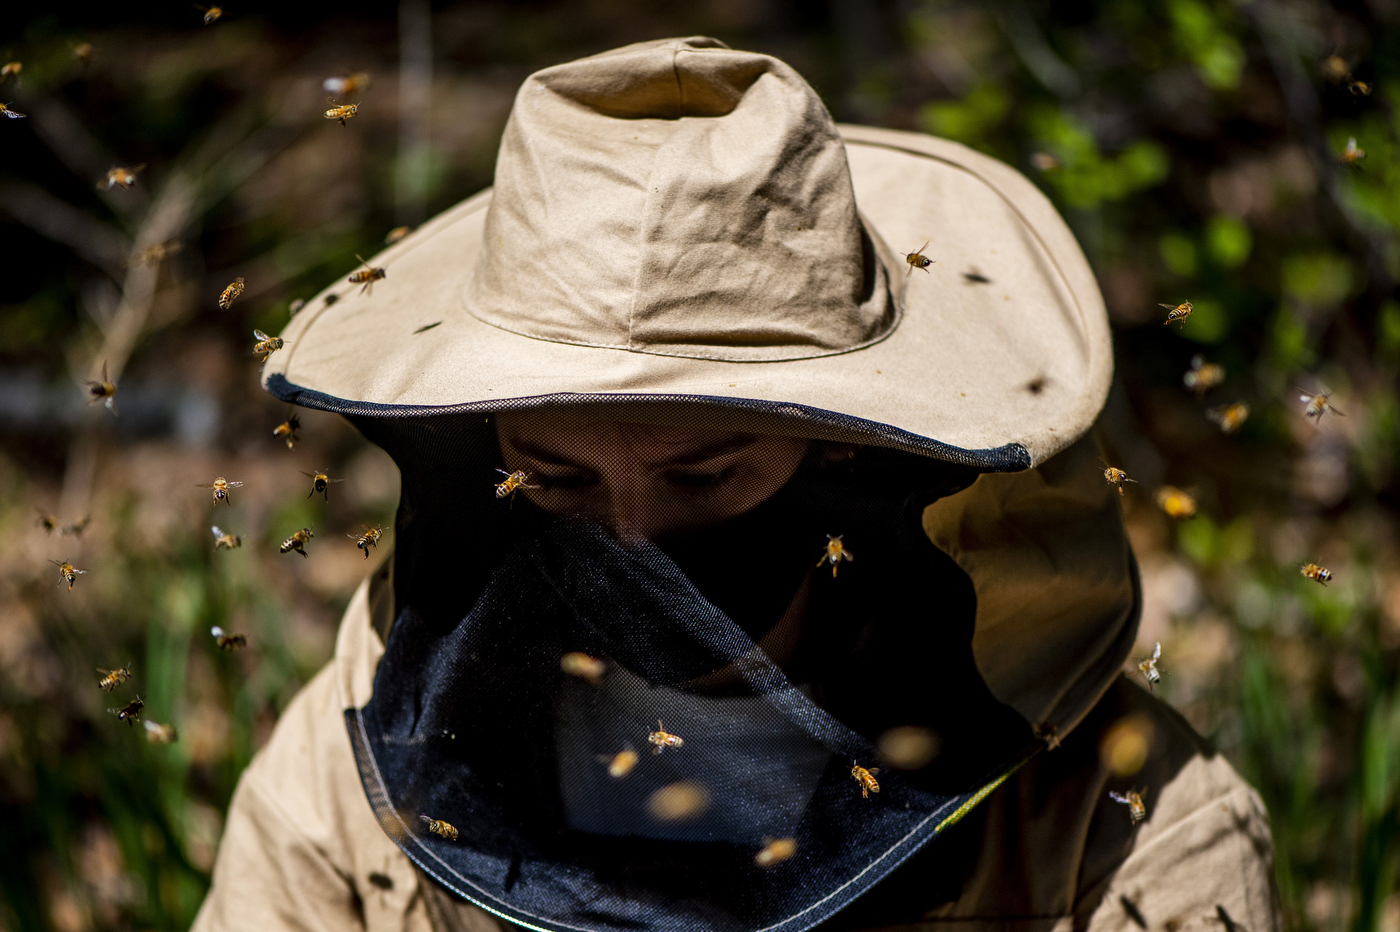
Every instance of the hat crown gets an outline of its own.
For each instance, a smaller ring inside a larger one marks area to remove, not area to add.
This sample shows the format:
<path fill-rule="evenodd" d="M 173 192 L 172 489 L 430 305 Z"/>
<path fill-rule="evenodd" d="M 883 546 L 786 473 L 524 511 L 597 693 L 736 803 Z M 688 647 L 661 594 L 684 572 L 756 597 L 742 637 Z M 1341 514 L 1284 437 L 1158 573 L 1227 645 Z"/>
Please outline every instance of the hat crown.
<path fill-rule="evenodd" d="M 503 137 L 481 253 L 466 295 L 466 307 L 478 320 L 537 339 L 675 356 L 743 361 L 795 359 L 848 351 L 885 338 L 899 321 L 891 254 L 858 217 L 844 145 L 820 98 L 793 69 L 773 57 L 731 50 L 714 39 L 694 38 L 640 44 L 537 72 L 521 86 Z"/>

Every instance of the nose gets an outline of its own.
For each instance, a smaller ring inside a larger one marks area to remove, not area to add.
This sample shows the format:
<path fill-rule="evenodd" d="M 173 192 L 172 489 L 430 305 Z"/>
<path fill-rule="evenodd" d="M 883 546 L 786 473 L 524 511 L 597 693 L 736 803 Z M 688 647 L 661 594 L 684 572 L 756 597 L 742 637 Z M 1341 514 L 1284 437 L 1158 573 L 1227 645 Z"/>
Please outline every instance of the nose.
<path fill-rule="evenodd" d="M 637 544 L 648 541 L 665 518 L 656 512 L 658 503 L 653 484 L 654 480 L 644 471 L 633 466 L 606 469 L 599 478 L 606 498 L 606 509 L 602 519 L 622 544 Z"/>

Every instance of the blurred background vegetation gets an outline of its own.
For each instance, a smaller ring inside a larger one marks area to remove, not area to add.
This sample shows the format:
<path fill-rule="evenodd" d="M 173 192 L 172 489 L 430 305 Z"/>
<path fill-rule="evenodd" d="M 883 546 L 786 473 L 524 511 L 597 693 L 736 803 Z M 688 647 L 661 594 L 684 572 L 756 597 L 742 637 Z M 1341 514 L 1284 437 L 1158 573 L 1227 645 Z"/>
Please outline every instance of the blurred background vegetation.
<path fill-rule="evenodd" d="M 259 390 L 250 330 L 281 331 L 293 299 L 308 298 L 377 250 L 391 227 L 415 224 L 490 183 L 498 137 L 517 84 L 534 69 L 636 40 L 700 33 L 785 58 L 810 79 L 839 120 L 922 130 L 961 141 L 1024 170 L 1062 209 L 1099 275 L 1115 328 L 1119 373 L 1099 429 L 1109 458 L 1138 481 L 1123 499 L 1147 593 L 1139 649 L 1163 642 L 1163 694 L 1261 790 L 1273 817 L 1279 889 L 1290 929 L 1400 931 L 1400 541 L 1397 537 L 1400 224 L 1400 0 L 1178 0 L 1063 3 L 938 0 L 695 0 L 682 4 L 591 0 L 232 5 L 210 26 L 188 2 L 11 9 L 0 53 L 24 69 L 0 83 L 0 98 L 29 119 L 0 121 L 0 871 L 0 929 L 184 929 L 200 905 L 234 783 L 294 692 L 329 656 L 340 609 L 392 542 L 365 561 L 344 534 L 392 519 L 398 480 L 392 463 L 334 416 L 303 413 L 303 442 L 290 453 L 271 431 L 288 413 Z M 358 115 L 345 128 L 324 119 L 326 77 L 369 72 Z M 179 743 L 154 745 L 104 711 L 139 693 L 150 719 L 179 727 Z M 86 404 L 82 385 L 106 362 L 120 382 L 119 417 Z M 1168 482 L 1197 496 L 1200 516 L 1174 524 L 1153 506 L 1153 490 Z M 1199 400 L 1181 384 L 1193 354 L 1225 366 L 1226 381 Z M 1205 415 L 1213 405 L 1243 400 L 1252 412 L 1240 432 L 1226 436 Z M 1326 386 L 1344 415 L 1307 421 L 1297 391 Z M 277 543 L 303 524 L 316 528 L 310 559 L 277 555 Z M 134 662 L 134 679 L 111 697 L 97 691 L 95 670 Z M 226 508 L 194 485 L 219 475 L 246 482 Z M 298 471 L 325 468 L 348 479 L 321 502 Z M 132 189 L 95 190 L 111 166 L 144 164 Z M 221 654 L 207 631 L 214 624 L 249 636 L 248 650 Z M 1159 302 L 1195 304 L 1185 328 L 1165 327 Z M 183 248 L 156 265 L 132 261 L 143 248 L 173 240 Z M 48 560 L 69 560 L 87 572 L 68 593 Z M 241 550 L 214 552 L 211 523 L 244 537 Z M 1324 589 L 1298 573 L 1307 560 L 1330 567 L 1336 580 Z M 229 311 L 215 299 L 237 275 L 248 289 Z M 1351 136 L 1367 157 L 1348 165 L 1339 156 Z M 36 527 L 37 511 L 55 515 L 60 529 Z M 81 534 L 60 530 L 90 514 Z"/>

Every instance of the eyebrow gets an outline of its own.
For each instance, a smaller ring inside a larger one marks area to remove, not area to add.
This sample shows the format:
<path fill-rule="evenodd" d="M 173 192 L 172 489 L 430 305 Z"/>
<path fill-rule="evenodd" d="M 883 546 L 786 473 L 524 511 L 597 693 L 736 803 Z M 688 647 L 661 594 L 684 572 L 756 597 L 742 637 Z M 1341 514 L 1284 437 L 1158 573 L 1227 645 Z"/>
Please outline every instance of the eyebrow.
<path fill-rule="evenodd" d="M 687 466 L 694 465 L 732 453 L 737 452 L 757 442 L 758 438 L 752 435 L 744 435 L 738 438 L 723 440 L 685 452 L 667 460 L 664 465 L 669 466 Z M 564 458 L 558 453 L 538 446 L 527 440 L 512 441 L 512 446 L 519 452 L 548 465 L 579 468 L 581 464 Z"/>

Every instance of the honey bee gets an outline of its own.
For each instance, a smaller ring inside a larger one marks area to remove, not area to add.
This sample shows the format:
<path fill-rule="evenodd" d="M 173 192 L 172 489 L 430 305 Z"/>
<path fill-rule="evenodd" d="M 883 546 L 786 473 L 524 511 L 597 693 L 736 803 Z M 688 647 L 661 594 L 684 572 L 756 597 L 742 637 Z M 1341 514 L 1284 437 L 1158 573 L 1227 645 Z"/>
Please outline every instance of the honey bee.
<path fill-rule="evenodd" d="M 9 119 L 22 119 L 27 117 L 27 114 L 22 113 L 13 109 L 7 103 L 0 103 L 0 114 Z"/>
<path fill-rule="evenodd" d="M 765 845 L 754 857 L 755 866 L 766 868 L 773 866 L 792 857 L 798 848 L 794 838 L 784 838 L 778 839 L 764 838 Z"/>
<path fill-rule="evenodd" d="M 215 546 L 216 550 L 228 550 L 241 548 L 242 538 L 231 533 L 225 532 L 217 526 L 212 526 L 211 531 L 215 539 Z"/>
<path fill-rule="evenodd" d="M 1333 576 L 1332 572 L 1326 568 L 1314 563 L 1303 564 L 1300 570 L 1301 575 L 1314 580 L 1320 584 L 1325 585 L 1332 580 Z"/>
<path fill-rule="evenodd" d="M 1171 518 L 1180 519 L 1188 519 L 1195 516 L 1197 509 L 1197 503 L 1191 495 L 1179 489 L 1169 486 L 1165 486 L 1157 491 L 1156 501 L 1161 510 Z"/>
<path fill-rule="evenodd" d="M 1348 84 L 1348 89 L 1354 96 L 1369 96 L 1372 91 L 1371 85 L 1362 81 L 1353 81 Z"/>
<path fill-rule="evenodd" d="M 326 119 L 338 121 L 343 128 L 346 124 L 346 120 L 350 119 L 357 115 L 358 105 L 354 104 L 334 106 L 326 110 L 324 115 Z"/>
<path fill-rule="evenodd" d="M 307 555 L 303 546 L 315 536 L 310 528 L 303 528 L 297 531 L 280 545 L 279 552 L 283 554 L 296 551 L 305 558 Z"/>
<path fill-rule="evenodd" d="M 1143 674 L 1151 689 L 1160 683 L 1161 675 L 1157 667 L 1161 652 L 1161 644 L 1156 642 L 1152 655 L 1139 661 L 1137 665 L 1139 670 Z"/>
<path fill-rule="evenodd" d="M 372 528 L 365 528 L 363 533 L 359 535 L 349 534 L 346 536 L 356 540 L 356 545 L 358 549 L 363 549 L 366 561 L 369 557 L 369 547 L 376 547 L 382 535 L 382 527 L 378 526 Z"/>
<path fill-rule="evenodd" d="M 325 471 L 309 472 L 302 471 L 303 475 L 313 478 L 313 487 L 307 498 L 310 498 L 319 493 L 323 494 L 328 503 L 328 484 L 335 483 L 345 481 L 341 478 L 331 479 Z"/>
<path fill-rule="evenodd" d="M 91 42 L 83 42 L 73 47 L 72 51 L 73 55 L 79 62 L 86 63 L 90 61 L 93 55 L 94 48 Z"/>
<path fill-rule="evenodd" d="M 218 300 L 218 305 L 221 310 L 229 310 L 236 299 L 243 294 L 245 287 L 245 280 L 242 276 L 238 277 L 223 290 Z"/>
<path fill-rule="evenodd" d="M 1330 404 L 1330 392 L 1322 392 L 1312 394 L 1302 392 L 1298 399 L 1306 404 L 1304 415 L 1309 418 L 1316 418 L 1319 424 L 1322 416 L 1329 411 L 1339 416 L 1346 416 Z"/>
<path fill-rule="evenodd" d="M 635 767 L 639 761 L 639 756 L 630 746 L 625 748 L 610 759 L 605 757 L 603 759 L 607 764 L 607 772 L 613 779 L 621 779 L 627 776 Z"/>
<path fill-rule="evenodd" d="M 1140 794 L 1137 790 L 1130 790 L 1124 795 L 1110 790 L 1109 796 L 1113 801 L 1127 805 L 1131 822 L 1135 825 L 1146 818 L 1146 810 L 1142 795 L 1148 791 L 1145 787 Z"/>
<path fill-rule="evenodd" d="M 228 634 L 219 626 L 212 626 L 211 635 L 215 638 L 219 648 L 230 652 L 247 647 L 247 637 L 242 634 Z"/>
<path fill-rule="evenodd" d="M 289 318 L 293 318 L 306 306 L 306 300 L 298 298 L 289 303 Z"/>
<path fill-rule="evenodd" d="M 916 268 L 923 270 L 927 273 L 928 266 L 932 264 L 931 260 L 923 254 L 923 250 L 928 247 L 928 240 L 918 250 L 904 255 L 904 259 L 908 267 L 906 274 L 907 278 Z"/>
<path fill-rule="evenodd" d="M 1043 742 L 1051 750 L 1059 748 L 1061 744 L 1061 739 L 1058 733 L 1057 727 L 1053 724 L 1048 722 L 1040 722 L 1034 727 L 1033 732 L 1035 738 Z"/>
<path fill-rule="evenodd" d="M 387 275 L 386 268 L 371 266 L 360 256 L 356 253 L 356 257 L 365 267 L 349 276 L 348 281 L 353 284 L 362 284 L 361 294 L 372 293 L 372 286 L 375 281 L 385 279 Z"/>
<path fill-rule="evenodd" d="M 505 480 L 495 485 L 495 494 L 498 499 L 510 497 L 513 505 L 514 495 L 520 488 L 537 489 L 541 486 L 528 484 L 532 474 L 528 472 L 519 470 L 508 473 L 504 470 L 497 467 L 496 471 L 506 476 Z"/>
<path fill-rule="evenodd" d="M 1250 414 L 1250 406 L 1244 402 L 1237 402 L 1230 405 L 1217 408 L 1207 412 L 1208 419 L 1217 424 L 1223 433 L 1232 434 L 1238 431 Z"/>
<path fill-rule="evenodd" d="M 205 7 L 195 4 L 194 8 L 204 12 L 203 21 L 205 25 L 209 25 L 220 19 L 224 12 L 222 8 L 218 6 Z"/>
<path fill-rule="evenodd" d="M 288 419 L 274 429 L 273 433 L 274 437 L 284 439 L 289 450 L 293 449 L 295 444 L 299 439 L 297 432 L 300 428 L 299 418 L 294 415 L 289 415 Z"/>
<path fill-rule="evenodd" d="M 1124 495 L 1124 482 L 1137 482 L 1128 476 L 1124 470 L 1110 466 L 1105 466 L 1103 473 L 1106 482 L 1111 486 L 1115 487 L 1119 492 L 1120 496 Z"/>
<path fill-rule="evenodd" d="M 420 815 L 420 819 L 426 823 L 429 831 L 442 837 L 454 841 L 458 840 L 458 830 L 453 826 L 445 821 L 433 819 L 425 815 Z"/>
<path fill-rule="evenodd" d="M 38 516 L 35 523 L 35 527 L 42 527 L 45 531 L 46 535 L 51 534 L 56 527 L 58 519 L 54 516 L 44 511 L 37 506 L 33 506 Z"/>
<path fill-rule="evenodd" d="M 1206 362 L 1202 355 L 1196 353 L 1191 360 L 1191 367 L 1182 377 L 1183 384 L 1194 392 L 1199 400 L 1205 392 L 1223 382 L 1226 374 L 1222 365 Z"/>
<path fill-rule="evenodd" d="M 271 337 L 260 330 L 254 329 L 253 333 L 257 342 L 253 349 L 253 354 L 261 356 L 261 361 L 265 361 L 272 353 L 283 348 L 284 340 L 280 337 Z"/>
<path fill-rule="evenodd" d="M 23 63 L 16 61 L 12 61 L 0 66 L 0 84 L 7 78 L 12 75 L 18 78 L 23 68 Z"/>
<path fill-rule="evenodd" d="M 144 701 L 138 696 L 120 708 L 108 708 L 108 712 L 117 716 L 119 720 L 129 724 L 133 724 L 141 720 L 141 713 L 144 707 Z"/>
<path fill-rule="evenodd" d="M 325 92 L 336 97 L 342 97 L 350 95 L 369 86 L 371 76 L 367 73 L 361 72 L 346 76 L 336 76 L 325 79 L 322 86 Z"/>
<path fill-rule="evenodd" d="M 115 166 L 109 169 L 104 178 L 96 184 L 97 190 L 110 190 L 114 187 L 119 186 L 125 189 L 130 189 L 136 182 L 136 175 L 146 166 L 142 163 L 130 168 L 119 166 Z"/>
<path fill-rule="evenodd" d="M 863 768 L 854 759 L 850 773 L 851 777 L 857 782 L 861 789 L 863 798 L 868 799 L 871 792 L 880 793 L 880 785 L 874 776 L 880 772 L 880 768 Z"/>
<path fill-rule="evenodd" d="M 160 724 L 147 720 L 143 722 L 147 739 L 151 743 L 168 744 L 175 743 L 178 739 L 178 730 L 171 724 Z"/>
<path fill-rule="evenodd" d="M 115 405 L 115 396 L 117 392 L 117 385 L 109 380 L 107 363 L 104 361 L 100 380 L 84 380 L 89 396 L 89 405 L 103 403 L 113 414 L 117 413 Z"/>
<path fill-rule="evenodd" d="M 216 504 L 222 501 L 231 506 L 230 490 L 244 486 L 243 481 L 230 481 L 222 477 L 216 477 L 213 483 L 207 484 L 195 484 L 198 488 L 213 489 L 213 499 Z"/>
<path fill-rule="evenodd" d="M 64 536 L 81 536 L 91 521 L 91 515 L 87 515 L 80 521 L 68 524 L 63 526 L 60 533 Z"/>
<path fill-rule="evenodd" d="M 132 259 L 130 264 L 151 267 L 157 266 L 166 259 L 180 252 L 184 246 L 179 240 L 171 240 L 165 242 L 152 244 L 139 251 Z"/>
<path fill-rule="evenodd" d="M 1190 301 L 1185 301 L 1180 304 L 1175 306 L 1168 304 L 1159 304 L 1159 307 L 1165 308 L 1169 310 L 1169 314 L 1164 324 L 1168 325 L 1173 322 L 1179 322 L 1184 329 L 1184 321 L 1193 313 L 1193 305 Z"/>
<path fill-rule="evenodd" d="M 414 229 L 409 226 L 399 226 L 390 230 L 386 236 L 384 241 L 386 245 L 391 245 L 400 241 L 410 234 Z"/>
<path fill-rule="evenodd" d="M 1349 137 L 1345 149 L 1339 155 L 1339 159 L 1345 164 L 1356 164 L 1365 158 L 1366 154 L 1365 150 L 1359 148 L 1355 137 Z"/>
<path fill-rule="evenodd" d="M 102 676 L 98 684 L 99 688 L 105 692 L 111 692 L 131 677 L 131 662 L 124 667 L 111 670 L 96 668 Z"/>
<path fill-rule="evenodd" d="M 598 686 L 607 668 L 606 663 L 585 653 L 579 652 L 568 652 L 561 657 L 560 664 L 561 670 L 565 673 L 585 680 L 594 686 Z"/>
<path fill-rule="evenodd" d="M 825 550 L 822 556 L 815 565 L 820 568 L 824 562 L 830 562 L 834 579 L 837 575 L 841 560 L 854 561 L 854 556 L 845 546 L 842 541 L 843 535 L 832 536 L 827 534 L 828 542 L 825 546 Z"/>
<path fill-rule="evenodd" d="M 1062 164 L 1061 160 L 1052 154 L 1045 152 L 1036 152 L 1031 157 L 1031 161 L 1033 166 L 1040 171 L 1047 172 L 1060 168 Z"/>
<path fill-rule="evenodd" d="M 678 749 L 684 746 L 684 740 L 680 737 L 665 731 L 662 721 L 658 718 L 658 730 L 648 734 L 647 742 L 653 746 L 653 754 L 658 755 L 667 747 Z"/>
<path fill-rule="evenodd" d="M 77 575 L 87 574 L 85 570 L 77 569 L 68 560 L 62 561 L 51 560 L 48 561 L 59 567 L 61 577 L 60 588 L 64 580 L 68 583 L 69 591 L 72 591 Z"/>

